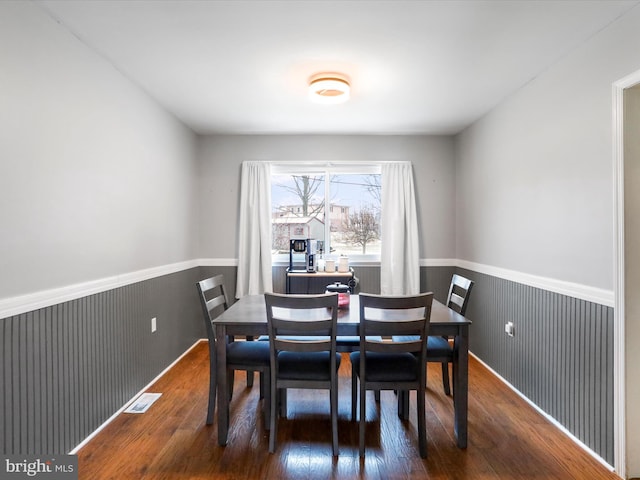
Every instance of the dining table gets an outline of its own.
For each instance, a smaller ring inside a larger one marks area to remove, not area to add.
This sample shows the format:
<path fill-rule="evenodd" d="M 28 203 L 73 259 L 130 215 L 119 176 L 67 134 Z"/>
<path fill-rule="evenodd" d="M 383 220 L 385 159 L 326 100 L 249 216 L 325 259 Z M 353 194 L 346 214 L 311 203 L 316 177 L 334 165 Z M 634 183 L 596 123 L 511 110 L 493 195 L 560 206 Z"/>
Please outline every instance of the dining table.
<path fill-rule="evenodd" d="M 219 316 L 213 320 L 216 336 L 216 374 L 217 396 L 218 444 L 222 446 L 227 444 L 229 424 L 229 397 L 226 358 L 227 336 L 254 336 L 267 335 L 267 318 L 264 295 L 249 295 L 241 298 Z M 459 449 L 467 447 L 468 389 L 468 349 L 470 320 L 434 299 L 430 319 L 429 335 L 447 336 L 453 338 L 454 420 L 454 432 Z M 339 310 L 337 328 L 337 336 L 359 336 L 359 295 L 351 295 L 349 308 Z"/>

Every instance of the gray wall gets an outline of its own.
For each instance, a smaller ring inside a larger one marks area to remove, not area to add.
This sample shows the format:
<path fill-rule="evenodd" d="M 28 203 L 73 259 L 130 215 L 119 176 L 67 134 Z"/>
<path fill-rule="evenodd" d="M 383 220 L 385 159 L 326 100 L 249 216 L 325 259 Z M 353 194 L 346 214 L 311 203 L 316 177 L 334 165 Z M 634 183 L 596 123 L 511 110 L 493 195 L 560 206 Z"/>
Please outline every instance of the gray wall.
<path fill-rule="evenodd" d="M 433 291 L 437 300 L 445 303 L 452 274 L 459 273 L 475 282 L 466 316 L 473 321 L 470 331 L 470 350 L 530 400 L 610 464 L 614 464 L 614 359 L 613 331 L 614 325 L 613 308 L 532 287 L 492 276 L 454 267 L 421 267 L 421 291 Z M 357 292 L 380 293 L 380 268 L 371 266 L 354 266 L 354 273 L 360 280 Z M 274 291 L 284 292 L 285 267 L 274 267 Z M 509 321 L 514 322 L 516 330 L 514 337 L 505 336 L 504 325 Z"/>
<path fill-rule="evenodd" d="M 456 224 L 457 258 L 477 263 L 613 291 L 613 251 L 612 84 L 639 69 L 637 52 L 640 46 L 640 8 L 636 7 L 536 78 L 462 133 L 456 137 Z M 506 360 L 517 357 L 523 370 L 537 371 L 541 357 L 538 350 L 529 350 L 524 346 L 539 342 L 543 345 L 557 345 L 556 334 L 568 336 L 569 344 L 560 346 L 571 358 L 584 340 L 584 332 L 592 332 L 594 345 L 598 345 L 608 328 L 602 322 L 609 317 L 604 310 L 593 318 L 593 305 L 582 307 L 575 312 L 576 317 L 560 315 L 551 323 L 543 318 L 531 318 L 527 309 L 546 315 L 539 309 L 550 301 L 538 295 L 534 304 L 524 300 L 515 311 L 480 313 L 472 309 L 470 315 L 479 315 L 473 329 L 472 346 L 488 364 L 561 422 L 608 461 L 613 462 L 611 446 L 603 446 L 602 441 L 613 442 L 607 428 L 599 430 L 601 438 L 594 443 L 590 432 L 583 437 L 593 424 L 586 416 L 576 420 L 559 412 L 535 391 L 542 384 L 536 377 L 514 376 L 511 364 Z M 609 400 L 598 392 L 582 390 L 591 387 L 591 378 L 579 376 L 581 380 L 575 387 L 574 406 L 594 401 L 604 414 L 593 417 L 601 419 L 611 415 Z M 574 360 L 584 372 L 590 372 L 595 363 L 607 366 L 612 345 L 603 344 L 601 350 L 582 350 L 584 355 Z M 519 337 L 516 342 L 504 343 L 503 323 L 488 328 L 496 316 L 504 321 L 514 316 Z M 627 424 L 627 445 L 638 437 L 638 424 Z M 640 476 L 640 467 L 629 458 L 628 476 Z M 635 328 L 628 331 L 627 345 L 636 345 L 639 337 Z M 558 391 L 566 387 L 567 377 L 557 377 L 552 388 Z M 492 333 L 498 336 L 495 345 L 476 343 Z M 553 325 L 556 330 L 544 329 L 544 324 Z M 637 401 L 627 404 L 627 413 Z M 629 377 L 627 386 L 637 383 Z M 604 370 L 614 374 L 612 365 Z"/>
<path fill-rule="evenodd" d="M 198 258 L 236 258 L 240 165 L 243 160 L 353 160 L 362 161 L 411 160 L 415 169 L 421 233 L 420 256 L 427 259 L 458 259 L 605 289 L 612 289 L 613 252 L 611 141 L 611 83 L 638 68 L 640 9 L 636 8 L 515 94 L 458 137 L 402 136 L 214 136 L 198 139 L 104 61 L 29 2 L 0 2 L 1 113 L 0 212 L 0 299 Z M 193 286 L 196 280 L 221 270 L 235 286 L 235 267 L 200 267 L 1 320 L 3 367 L 2 426 L 4 452 L 66 452 L 203 333 Z M 472 319 L 472 350 L 605 458 L 611 462 L 609 384 L 602 379 L 610 374 L 610 309 L 540 291 L 468 271 L 478 281 L 468 316 Z M 546 353 L 535 348 L 552 344 L 570 359 L 555 362 L 564 374 L 576 373 L 578 382 L 568 394 L 549 395 L 566 387 L 566 377 L 556 376 L 553 384 L 544 383 Z M 443 300 L 453 267 L 421 268 L 422 286 Z M 373 292 L 379 279 L 374 268 L 362 268 L 363 289 Z M 508 344 L 500 328 L 507 318 L 516 321 L 517 337 Z M 60 421 L 32 416 L 44 406 L 59 409 Z M 153 361 L 137 356 L 128 341 L 138 342 Z M 149 334 L 149 317 L 158 316 L 159 336 Z M 586 342 L 601 342 L 598 352 L 579 349 Z M 51 372 L 55 368 L 56 382 L 39 384 Z M 543 308 L 561 304 L 567 307 L 552 314 Z M 599 375 L 597 383 L 581 375 L 590 372 Z M 134 362 L 124 370 L 119 355 Z M 112 342 L 94 350 L 98 338 Z M 577 405 L 578 417 L 566 416 Z M 503 301 L 508 292 L 515 300 Z"/>
<path fill-rule="evenodd" d="M 0 451 L 6 453 L 64 453 L 77 445 L 195 341 L 205 335 L 195 288 L 195 281 L 220 273 L 224 274 L 233 299 L 236 267 L 199 267 L 4 319 L 0 331 L 2 375 Z M 561 423 L 578 438 L 609 462 L 613 462 L 612 309 L 477 273 L 448 267 L 421 267 L 421 291 L 434 291 L 437 299 L 444 303 L 452 273 L 456 271 L 476 281 L 467 315 L 474 322 L 471 331 L 471 350 L 535 403 Z M 355 267 L 362 291 L 378 293 L 380 280 L 378 267 Z M 504 323 L 509 320 L 516 323 L 516 337 L 507 339 L 502 332 Z M 274 267 L 276 291 L 284 291 L 282 268 Z M 150 333 L 150 317 L 158 318 L 158 332 Z"/>
<path fill-rule="evenodd" d="M 1 454 L 59 454 L 68 452 L 80 443 L 197 340 L 206 336 L 195 285 L 197 281 L 220 273 L 224 274 L 230 297 L 234 298 L 236 267 L 197 267 L 0 320 L 0 366 L 0 450 Z M 453 268 L 435 267 L 421 270 L 423 290 L 432 290 L 440 300 L 444 301 Z M 359 271 L 365 291 L 379 291 L 379 268 L 366 267 Z M 150 320 L 153 316 L 157 318 L 158 332 L 151 333 Z"/>
<path fill-rule="evenodd" d="M 198 267 L 0 320 L 0 413 L 0 454 L 66 454 L 82 441 L 200 338 L 206 335 L 195 284 L 204 275 Z M 151 333 L 151 317 L 157 317 L 157 332 Z"/>
<path fill-rule="evenodd" d="M 0 302 L 24 295 L 97 280 L 196 258 L 198 225 L 196 137 L 103 59 L 96 55 L 31 2 L 0 2 L 0 113 Z M 74 447 L 203 334 L 194 284 L 199 274 L 197 268 L 92 295 L 0 320 L 1 393 L 0 398 L 0 453 L 64 453 Z M 158 333 L 150 334 L 150 318 L 158 318 Z"/>
<path fill-rule="evenodd" d="M 466 316 L 473 321 L 470 331 L 470 350 L 542 410 L 555 419 L 576 437 L 610 464 L 614 463 L 613 329 L 614 325 L 613 308 L 574 298 L 468 270 L 458 269 L 459 273 L 475 282 Z M 511 338 L 504 333 L 504 325 L 511 320 L 515 326 L 515 335 Z"/>
<path fill-rule="evenodd" d="M 457 208 L 456 234 L 457 258 L 541 276 L 609 290 L 613 287 L 612 83 L 639 69 L 637 50 L 640 46 L 640 8 L 636 7 L 536 78 L 456 138 L 457 156 L 456 176 Z"/>
<path fill-rule="evenodd" d="M 220 135 L 203 137 L 199 142 L 200 174 L 200 200 L 203 210 L 201 226 L 199 255 L 203 258 L 237 258 L 237 247 L 238 217 L 241 163 L 246 160 L 285 161 L 395 161 L 399 160 L 412 161 L 416 186 L 421 239 L 420 252 L 421 258 L 455 258 L 455 224 L 454 219 L 455 179 L 452 137 L 437 136 L 383 136 L 293 135 Z"/>
<path fill-rule="evenodd" d="M 32 2 L 0 2 L 0 55 L 2 92 L 0 99 L 0 251 L 0 299 L 107 277 L 196 258 L 197 220 L 195 135 L 162 109 L 141 90 L 59 25 Z"/>

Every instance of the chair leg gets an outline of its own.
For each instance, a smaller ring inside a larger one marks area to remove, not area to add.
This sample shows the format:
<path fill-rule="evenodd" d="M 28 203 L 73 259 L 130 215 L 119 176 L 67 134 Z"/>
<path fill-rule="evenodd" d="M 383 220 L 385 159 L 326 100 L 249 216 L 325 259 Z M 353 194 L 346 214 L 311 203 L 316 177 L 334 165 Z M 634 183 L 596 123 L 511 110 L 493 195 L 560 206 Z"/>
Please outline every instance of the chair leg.
<path fill-rule="evenodd" d="M 455 381 L 456 383 L 455 367 L 454 369 L 452 364 L 452 385 L 451 387 L 452 395 L 455 399 Z"/>
<path fill-rule="evenodd" d="M 374 398 L 377 403 L 381 402 L 380 401 L 380 390 L 374 390 Z"/>
<path fill-rule="evenodd" d="M 254 382 L 254 371 L 252 370 L 247 370 L 246 373 L 246 383 L 247 387 L 252 387 Z"/>
<path fill-rule="evenodd" d="M 365 457 L 365 433 L 366 411 L 366 385 L 364 379 L 360 378 L 360 382 L 359 395 L 360 407 L 359 430 L 359 453 L 360 457 Z"/>
<path fill-rule="evenodd" d="M 402 390 L 397 392 L 398 404 L 398 415 L 401 419 L 405 420 L 409 420 L 409 391 Z"/>
<path fill-rule="evenodd" d="M 287 418 L 287 389 L 280 389 L 278 393 L 279 416 L 282 418 Z"/>
<path fill-rule="evenodd" d="M 275 376 L 275 374 L 271 374 L 270 389 L 270 422 L 269 445 L 269 452 L 274 454 L 275 449 L 277 434 L 278 408 L 278 391 Z"/>
<path fill-rule="evenodd" d="M 442 368 L 442 372 L 443 386 L 445 395 L 449 396 L 451 391 L 450 388 L 449 373 L 448 362 L 442 362 L 441 364 Z"/>
<path fill-rule="evenodd" d="M 270 376 L 270 372 L 268 368 L 264 372 L 260 372 L 260 387 L 261 391 L 265 391 L 269 393 L 263 397 L 263 409 L 264 421 L 265 429 L 270 429 L 271 424 L 270 420 L 271 416 L 271 405 Z"/>
<path fill-rule="evenodd" d="M 215 366 L 214 362 L 210 362 L 210 372 L 209 399 L 206 424 L 210 425 L 213 424 L 215 405 L 217 385 L 216 382 L 216 375 Z"/>
<path fill-rule="evenodd" d="M 352 372 L 351 393 L 352 397 L 351 412 L 351 420 L 354 421 L 356 420 L 357 402 L 357 373 L 355 369 L 352 364 Z"/>
<path fill-rule="evenodd" d="M 337 457 L 339 453 L 338 442 L 338 417 L 337 413 L 338 409 L 338 390 L 337 373 L 334 372 L 330 392 L 330 403 L 332 427 L 332 452 L 334 457 Z"/>
<path fill-rule="evenodd" d="M 271 394 L 268 388 L 265 388 L 265 376 L 269 376 L 264 371 L 260 371 L 259 374 L 259 378 L 260 386 L 259 384 L 260 391 L 259 398 L 264 400 L 265 396 L 265 390 L 267 395 L 267 396 Z"/>
<path fill-rule="evenodd" d="M 227 378 L 228 376 L 228 398 L 231 402 L 233 393 L 235 376 L 235 370 L 233 369 L 228 369 Z"/>
<path fill-rule="evenodd" d="M 425 391 L 421 389 L 416 390 L 417 402 L 418 429 L 419 439 L 419 446 L 420 454 L 422 458 L 426 458 L 427 456 L 426 422 L 425 405 Z"/>

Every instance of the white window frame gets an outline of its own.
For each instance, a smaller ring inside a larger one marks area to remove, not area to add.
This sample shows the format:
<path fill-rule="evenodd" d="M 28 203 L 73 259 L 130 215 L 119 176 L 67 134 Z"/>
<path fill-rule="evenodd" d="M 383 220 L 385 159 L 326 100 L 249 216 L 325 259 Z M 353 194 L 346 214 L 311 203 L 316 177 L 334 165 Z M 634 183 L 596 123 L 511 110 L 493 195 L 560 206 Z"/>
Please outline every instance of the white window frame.
<path fill-rule="evenodd" d="M 321 174 L 328 178 L 329 175 L 344 174 L 381 174 L 382 168 L 382 164 L 378 162 L 340 162 L 333 161 L 329 162 L 275 162 L 271 164 L 271 175 L 294 175 Z M 366 265 L 380 265 L 380 254 L 349 254 L 349 262 L 351 266 Z M 288 266 L 289 262 L 289 254 L 273 254 L 271 263 L 275 266 Z M 325 207 L 325 238 L 330 238 L 330 222 L 327 221 L 328 209 Z M 330 196 L 330 182 L 325 181 L 325 190 L 324 194 L 325 202 Z"/>

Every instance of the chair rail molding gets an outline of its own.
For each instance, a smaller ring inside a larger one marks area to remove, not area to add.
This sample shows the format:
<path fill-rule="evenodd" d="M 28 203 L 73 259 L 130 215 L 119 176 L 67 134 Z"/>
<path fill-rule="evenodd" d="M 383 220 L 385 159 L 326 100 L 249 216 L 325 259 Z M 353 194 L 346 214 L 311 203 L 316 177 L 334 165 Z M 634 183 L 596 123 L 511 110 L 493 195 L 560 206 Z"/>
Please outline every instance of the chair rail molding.
<path fill-rule="evenodd" d="M 238 267 L 238 258 L 202 258 L 197 260 L 196 261 L 198 266 L 209 267 L 216 267 L 225 266 Z"/>
<path fill-rule="evenodd" d="M 526 285 L 548 291 L 603 305 L 610 307 L 614 307 L 614 292 L 612 291 L 575 283 L 516 271 L 477 263 L 458 259 L 455 263 L 456 267 L 461 268 Z"/>
<path fill-rule="evenodd" d="M 36 292 L 19 296 L 0 299 L 0 319 L 12 316 L 102 292 L 141 281 L 197 267 L 238 267 L 238 258 L 199 258 L 150 268 L 61 287 Z M 615 303 L 614 292 L 584 285 L 543 277 L 459 259 L 443 258 L 427 258 L 420 260 L 420 267 L 458 267 L 569 296 L 612 307 Z"/>
<path fill-rule="evenodd" d="M 198 260 L 189 260 L 145 269 L 65 286 L 39 291 L 24 295 L 0 299 L 0 319 L 5 318 L 73 300 L 161 276 L 178 272 L 199 266 Z"/>

